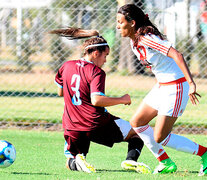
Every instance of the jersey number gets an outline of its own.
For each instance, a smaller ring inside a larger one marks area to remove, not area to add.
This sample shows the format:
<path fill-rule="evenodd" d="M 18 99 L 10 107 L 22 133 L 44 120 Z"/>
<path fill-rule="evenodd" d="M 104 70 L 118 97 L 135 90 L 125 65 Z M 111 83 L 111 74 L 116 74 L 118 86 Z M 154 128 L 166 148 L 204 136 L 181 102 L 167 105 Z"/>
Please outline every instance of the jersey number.
<path fill-rule="evenodd" d="M 75 83 L 75 87 L 71 87 L 72 91 L 76 92 L 75 93 L 72 98 L 72 103 L 75 105 L 81 105 L 82 103 L 82 102 L 80 98 L 80 93 L 79 89 L 80 85 L 80 76 L 76 74 L 75 74 L 72 76 L 71 85 Z"/>

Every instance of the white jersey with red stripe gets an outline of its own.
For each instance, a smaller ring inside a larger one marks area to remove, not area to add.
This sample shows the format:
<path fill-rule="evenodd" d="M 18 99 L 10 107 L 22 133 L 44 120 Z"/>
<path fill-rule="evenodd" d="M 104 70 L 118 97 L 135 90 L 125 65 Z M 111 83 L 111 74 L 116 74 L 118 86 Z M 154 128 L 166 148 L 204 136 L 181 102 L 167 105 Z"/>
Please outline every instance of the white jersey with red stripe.
<path fill-rule="evenodd" d="M 184 77 L 184 75 L 181 70 L 173 59 L 167 56 L 169 50 L 171 46 L 172 46 L 170 42 L 166 40 L 163 40 L 159 37 L 155 35 L 151 34 L 147 34 L 142 37 L 141 38 L 137 46 L 134 46 L 132 40 L 131 42 L 131 46 L 132 50 L 137 57 L 141 62 L 142 64 L 151 69 L 158 81 L 159 82 L 168 82 L 176 80 L 180 78 Z"/>

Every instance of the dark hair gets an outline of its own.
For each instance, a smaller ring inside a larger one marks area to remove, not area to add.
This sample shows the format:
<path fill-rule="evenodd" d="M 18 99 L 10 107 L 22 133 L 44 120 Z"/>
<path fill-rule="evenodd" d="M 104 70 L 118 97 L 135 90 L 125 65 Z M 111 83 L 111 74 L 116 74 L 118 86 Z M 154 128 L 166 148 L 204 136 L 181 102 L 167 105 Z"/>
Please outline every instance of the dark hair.
<path fill-rule="evenodd" d="M 84 55 L 92 53 L 92 52 L 97 50 L 102 53 L 102 52 L 106 50 L 106 47 L 110 48 L 109 47 L 108 45 L 100 46 L 91 47 L 87 48 L 87 46 L 95 44 L 100 44 L 107 43 L 107 42 L 101 35 L 100 37 L 96 37 L 86 40 L 83 45 L 84 51 Z"/>
<path fill-rule="evenodd" d="M 86 40 L 83 44 L 84 51 L 84 55 L 89 54 L 96 50 L 97 50 L 102 53 L 102 52 L 106 50 L 106 47 L 110 48 L 109 47 L 108 45 L 100 46 L 91 47 L 87 48 L 87 46 L 95 44 L 100 44 L 107 43 L 107 42 L 101 35 L 99 38 L 99 32 L 96 30 L 86 30 L 79 28 L 70 27 L 63 29 L 59 29 L 53 30 L 48 33 L 52 34 L 56 34 L 60 36 L 68 38 L 69 40 L 78 39 L 87 38 L 95 36 L 97 36 L 98 37 L 91 38 Z"/>
<path fill-rule="evenodd" d="M 158 36 L 162 39 L 165 39 L 165 36 L 161 33 L 160 32 L 155 26 L 149 19 L 148 14 L 145 14 L 139 7 L 134 4 L 126 4 L 119 8 L 118 13 L 119 13 L 125 16 L 125 19 L 129 22 L 131 22 L 133 19 L 135 22 L 135 29 L 137 32 L 135 36 L 137 40 L 137 42 L 140 38 L 140 36 L 150 33 L 154 34 Z"/>

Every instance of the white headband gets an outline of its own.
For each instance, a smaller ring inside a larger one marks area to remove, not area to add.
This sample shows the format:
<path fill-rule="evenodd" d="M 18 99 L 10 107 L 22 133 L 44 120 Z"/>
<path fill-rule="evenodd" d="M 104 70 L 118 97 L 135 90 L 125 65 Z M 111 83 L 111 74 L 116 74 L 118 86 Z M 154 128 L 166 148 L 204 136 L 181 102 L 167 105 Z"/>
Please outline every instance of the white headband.
<path fill-rule="evenodd" d="M 92 47 L 104 46 L 108 46 L 108 44 L 107 43 L 103 43 L 101 44 L 94 44 L 86 46 L 85 49 Z"/>

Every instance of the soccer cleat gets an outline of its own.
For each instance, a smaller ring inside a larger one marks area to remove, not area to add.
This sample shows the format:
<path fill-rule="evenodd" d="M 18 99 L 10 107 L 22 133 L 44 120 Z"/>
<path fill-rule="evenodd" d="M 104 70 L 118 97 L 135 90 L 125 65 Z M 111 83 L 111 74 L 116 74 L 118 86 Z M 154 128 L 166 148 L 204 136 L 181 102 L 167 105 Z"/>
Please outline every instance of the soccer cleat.
<path fill-rule="evenodd" d="M 66 163 L 66 168 L 68 168 L 68 169 L 73 171 L 77 171 L 76 162 L 77 161 L 73 158 L 67 158 Z"/>
<path fill-rule="evenodd" d="M 202 162 L 199 174 L 197 175 L 199 176 L 203 176 L 207 174 L 207 152 L 206 152 L 200 157 L 202 158 L 201 161 Z"/>
<path fill-rule="evenodd" d="M 157 173 L 163 174 L 172 173 L 176 171 L 177 169 L 177 168 L 176 164 L 169 158 L 164 160 L 160 162 L 159 163 L 159 164 L 155 169 L 153 173 L 154 174 L 159 174 Z"/>
<path fill-rule="evenodd" d="M 132 160 L 126 160 L 121 163 L 121 167 L 126 170 L 133 171 L 135 171 L 139 173 L 146 174 L 150 174 L 151 172 L 150 168 L 146 164 L 137 162 Z"/>
<path fill-rule="evenodd" d="M 86 161 L 85 156 L 82 154 L 77 154 L 76 157 L 76 166 L 78 171 L 83 171 L 89 173 L 96 172 L 96 169 Z"/>

